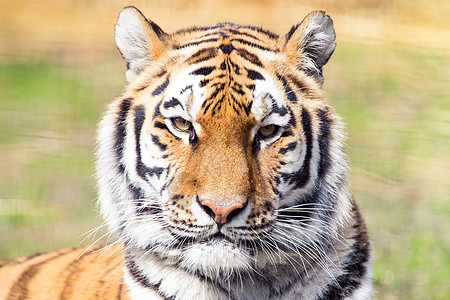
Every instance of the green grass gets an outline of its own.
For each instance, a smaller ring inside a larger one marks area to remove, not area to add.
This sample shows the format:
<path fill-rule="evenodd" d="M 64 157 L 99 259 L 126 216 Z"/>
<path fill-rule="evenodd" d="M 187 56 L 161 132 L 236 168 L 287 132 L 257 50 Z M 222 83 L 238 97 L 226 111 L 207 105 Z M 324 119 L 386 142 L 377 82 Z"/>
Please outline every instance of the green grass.
<path fill-rule="evenodd" d="M 93 160 L 94 140 L 96 124 L 107 102 L 120 94 L 123 83 L 120 68 L 120 59 L 115 66 L 105 62 L 98 66 L 76 66 L 59 63 L 48 59 L 37 58 L 2 60 L 0 68 L 0 77 L 5 79 L 0 82 L 0 169 L 0 241 L 0 257 L 7 258 L 55 249 L 60 247 L 77 246 L 81 240 L 78 236 L 99 225 L 101 221 L 96 216 Z M 110 68 L 117 69 L 117 73 L 112 73 Z"/>
<path fill-rule="evenodd" d="M 450 299 L 450 180 L 450 100 L 450 57 L 445 51 L 415 48 L 398 45 L 364 45 L 340 41 L 335 54 L 325 69 L 325 88 L 330 102 L 343 117 L 349 134 L 348 151 L 353 171 L 351 176 L 353 190 L 365 217 L 373 243 L 374 257 L 374 282 L 378 299 Z M 89 65 L 73 65 L 43 58 L 14 58 L 0 61 L 0 97 L 0 258 L 7 258 L 76 245 L 81 241 L 80 235 L 101 224 L 101 220 L 96 217 L 94 181 L 92 177 L 95 128 L 106 104 L 121 93 L 124 84 L 123 65 L 119 56 Z"/>

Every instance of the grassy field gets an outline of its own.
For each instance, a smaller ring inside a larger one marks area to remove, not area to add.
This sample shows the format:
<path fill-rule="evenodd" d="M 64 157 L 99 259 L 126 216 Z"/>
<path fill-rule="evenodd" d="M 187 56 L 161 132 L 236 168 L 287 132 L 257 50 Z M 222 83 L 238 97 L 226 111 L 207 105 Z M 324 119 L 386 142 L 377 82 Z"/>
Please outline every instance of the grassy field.
<path fill-rule="evenodd" d="M 346 121 L 349 138 L 347 147 L 352 167 L 352 189 L 360 205 L 368 225 L 373 243 L 376 299 L 450 299 L 450 150 L 450 54 L 448 48 L 403 43 L 392 41 L 359 42 L 357 38 L 338 39 L 338 48 L 325 69 L 325 88 L 330 102 Z M 95 204 L 95 181 L 93 177 L 93 156 L 96 125 L 107 103 L 119 95 L 124 89 L 124 66 L 118 53 L 111 53 L 112 49 L 86 60 L 80 60 L 80 49 L 76 59 L 67 59 L 67 53 L 53 53 L 46 50 L 22 54 L 2 49 L 0 56 L 0 259 L 16 257 L 81 244 L 83 234 L 103 223 L 97 216 Z M 82 244 L 88 244 L 96 240 L 91 238 Z"/>

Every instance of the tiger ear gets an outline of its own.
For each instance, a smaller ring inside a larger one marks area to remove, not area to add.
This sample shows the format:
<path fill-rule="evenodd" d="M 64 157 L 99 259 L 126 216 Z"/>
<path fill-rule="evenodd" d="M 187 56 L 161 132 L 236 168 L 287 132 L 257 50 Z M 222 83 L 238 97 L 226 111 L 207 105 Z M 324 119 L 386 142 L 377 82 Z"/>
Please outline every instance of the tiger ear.
<path fill-rule="evenodd" d="M 127 64 L 126 78 L 128 82 L 132 81 L 135 77 L 147 67 L 149 63 L 159 56 L 165 47 L 164 41 L 167 35 L 158 25 L 146 19 L 144 15 L 135 7 L 130 6 L 124 8 L 119 15 L 115 29 L 115 40 L 117 47 L 122 55 Z"/>
<path fill-rule="evenodd" d="M 321 84 L 323 83 L 322 68 L 328 61 L 334 51 L 336 46 L 335 42 L 335 33 L 332 19 L 322 11 L 314 11 L 307 15 L 302 22 L 292 27 L 290 31 L 284 36 L 284 50 L 299 69 L 305 71 L 308 75 L 312 76 Z"/>

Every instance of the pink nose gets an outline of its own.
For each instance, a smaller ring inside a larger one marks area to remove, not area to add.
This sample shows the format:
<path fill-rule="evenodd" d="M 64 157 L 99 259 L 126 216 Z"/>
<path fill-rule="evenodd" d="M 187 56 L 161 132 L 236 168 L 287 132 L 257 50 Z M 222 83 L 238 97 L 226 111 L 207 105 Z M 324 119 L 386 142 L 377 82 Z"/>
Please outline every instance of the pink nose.
<path fill-rule="evenodd" d="M 201 204 L 207 213 L 213 218 L 215 222 L 219 224 L 223 224 L 227 222 L 230 215 L 236 215 L 241 211 L 244 206 L 242 203 L 236 202 L 226 206 L 218 205 L 213 202 L 210 200 L 205 200 L 201 202 Z"/>

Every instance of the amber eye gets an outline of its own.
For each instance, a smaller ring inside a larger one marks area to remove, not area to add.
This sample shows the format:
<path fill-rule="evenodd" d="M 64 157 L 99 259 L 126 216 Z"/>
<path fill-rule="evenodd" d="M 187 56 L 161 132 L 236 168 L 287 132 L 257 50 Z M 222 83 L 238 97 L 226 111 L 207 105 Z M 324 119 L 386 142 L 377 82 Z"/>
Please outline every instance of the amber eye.
<path fill-rule="evenodd" d="M 271 124 L 273 125 L 270 125 L 264 126 L 259 129 L 258 133 L 262 138 L 266 138 L 271 137 L 277 132 L 279 127 L 275 125 Z"/>
<path fill-rule="evenodd" d="M 172 119 L 172 122 L 175 128 L 181 131 L 189 131 L 193 129 L 192 123 L 180 117 L 176 117 Z"/>

